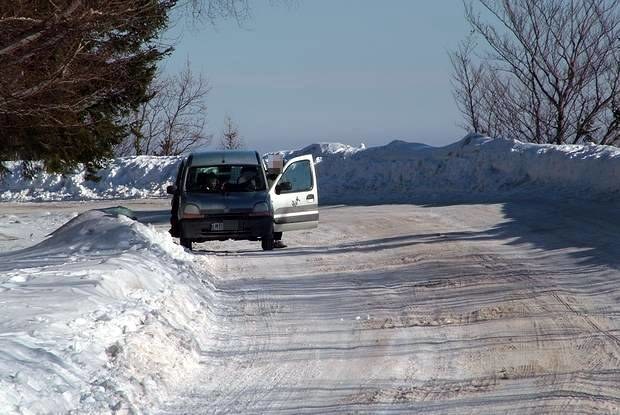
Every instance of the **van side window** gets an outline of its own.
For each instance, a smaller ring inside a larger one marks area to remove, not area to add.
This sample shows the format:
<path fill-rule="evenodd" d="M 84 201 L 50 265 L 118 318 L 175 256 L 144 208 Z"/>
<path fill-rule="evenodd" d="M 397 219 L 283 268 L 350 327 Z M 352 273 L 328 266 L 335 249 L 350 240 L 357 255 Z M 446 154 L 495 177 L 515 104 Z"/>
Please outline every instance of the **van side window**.
<path fill-rule="evenodd" d="M 309 160 L 301 160 L 290 165 L 282 175 L 278 183 L 289 182 L 291 185 L 291 190 L 283 191 L 281 193 L 289 193 L 309 191 L 313 189 L 313 182 L 310 164 Z"/>

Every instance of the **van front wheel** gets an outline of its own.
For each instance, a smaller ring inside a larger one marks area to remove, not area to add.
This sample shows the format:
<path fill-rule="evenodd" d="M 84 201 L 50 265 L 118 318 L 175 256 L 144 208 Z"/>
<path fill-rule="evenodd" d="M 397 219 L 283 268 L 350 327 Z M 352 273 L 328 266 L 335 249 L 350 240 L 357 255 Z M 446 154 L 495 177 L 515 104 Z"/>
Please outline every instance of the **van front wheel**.
<path fill-rule="evenodd" d="M 192 248 L 192 240 L 190 239 L 184 238 L 180 238 L 180 245 L 190 250 L 191 252 Z"/>
<path fill-rule="evenodd" d="M 266 251 L 270 251 L 274 249 L 274 241 L 273 236 L 268 236 L 270 237 L 263 237 L 261 240 L 261 245 L 263 250 Z"/>

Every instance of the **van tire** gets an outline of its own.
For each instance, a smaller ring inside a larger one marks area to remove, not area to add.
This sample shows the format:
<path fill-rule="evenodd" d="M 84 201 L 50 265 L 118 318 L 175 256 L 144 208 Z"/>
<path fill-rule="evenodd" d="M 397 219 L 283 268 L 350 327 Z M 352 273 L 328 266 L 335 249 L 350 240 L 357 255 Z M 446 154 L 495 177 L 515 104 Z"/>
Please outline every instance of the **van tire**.
<path fill-rule="evenodd" d="M 261 240 L 261 245 L 263 250 L 266 251 L 270 251 L 274 249 L 274 241 L 273 236 L 268 236 L 270 237 L 263 237 Z"/>
<path fill-rule="evenodd" d="M 180 245 L 186 248 L 191 251 L 192 249 L 192 240 L 190 239 L 184 238 L 180 238 Z"/>

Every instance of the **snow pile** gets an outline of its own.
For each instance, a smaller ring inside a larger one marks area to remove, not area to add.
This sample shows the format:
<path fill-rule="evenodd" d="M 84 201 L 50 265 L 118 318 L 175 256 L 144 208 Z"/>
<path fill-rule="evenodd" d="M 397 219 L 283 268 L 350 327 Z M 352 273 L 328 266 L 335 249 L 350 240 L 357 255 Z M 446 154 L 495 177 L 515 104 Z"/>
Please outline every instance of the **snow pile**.
<path fill-rule="evenodd" d="M 141 411 L 163 399 L 175 388 L 185 386 L 198 366 L 199 353 L 208 340 L 204 337 L 213 321 L 209 312 L 213 291 L 204 288 L 204 269 L 200 274 L 189 261 L 191 256 L 172 241 L 170 236 L 125 217 L 99 211 L 90 211 L 76 217 L 53 233 L 50 238 L 28 249 L 0 254 L 0 391 L 0 413 L 12 413 L 121 412 Z"/>
<path fill-rule="evenodd" d="M 356 153 L 365 150 L 366 146 L 363 143 L 358 147 L 340 143 L 315 143 L 301 149 L 297 150 L 281 151 L 276 153 L 283 155 L 284 159 L 288 159 L 302 155 L 312 154 L 316 159 L 321 157 L 324 155 L 332 156 L 336 155 L 343 158 L 347 158 Z M 269 154 L 275 154 L 274 152 Z"/>
<path fill-rule="evenodd" d="M 366 148 L 363 144 L 357 147 L 336 143 L 313 144 L 300 150 L 279 152 L 287 159 L 303 154 L 314 154 L 318 167 L 320 198 L 322 203 L 377 203 L 492 198 L 510 196 L 536 197 L 541 195 L 572 196 L 582 198 L 617 198 L 620 190 L 620 148 L 590 145 L 569 145 L 559 146 L 530 144 L 512 140 L 471 135 L 451 145 L 436 148 L 423 144 L 394 141 L 384 146 Z M 65 178 L 55 175 L 39 174 L 32 183 L 15 171 L 19 163 L 13 163 L 14 172 L 5 183 L 0 183 L 0 200 L 9 201 L 115 198 L 160 197 L 165 195 L 165 187 L 172 182 L 179 158 L 158 158 L 145 156 L 114 160 L 98 174 L 103 178 L 99 183 L 85 182 L 83 172 Z"/>
<path fill-rule="evenodd" d="M 317 165 L 320 199 L 322 203 L 376 203 L 416 201 L 427 202 L 450 199 L 494 198 L 500 196 L 536 197 L 543 196 L 568 196 L 580 198 L 617 198 L 620 194 L 620 149 L 614 147 L 590 145 L 566 145 L 560 146 L 523 143 L 518 141 L 469 135 L 458 142 L 444 147 L 436 148 L 423 144 L 394 141 L 385 146 L 366 148 L 354 148 L 334 147 L 336 151 L 324 146 L 311 146 L 295 152 L 281 152 L 287 159 L 302 154 L 312 153 L 317 161 Z"/>
<path fill-rule="evenodd" d="M 117 199 L 166 197 L 165 187 L 172 183 L 177 172 L 177 167 L 180 157 L 166 157 L 136 156 L 110 160 L 105 167 L 98 171 L 99 181 L 86 180 L 86 170 L 81 166 L 71 174 L 65 175 L 40 172 L 31 180 L 23 175 L 21 169 L 21 162 L 7 162 L 6 165 L 10 172 L 0 182 L 0 201 L 41 201 L 64 200 Z"/>

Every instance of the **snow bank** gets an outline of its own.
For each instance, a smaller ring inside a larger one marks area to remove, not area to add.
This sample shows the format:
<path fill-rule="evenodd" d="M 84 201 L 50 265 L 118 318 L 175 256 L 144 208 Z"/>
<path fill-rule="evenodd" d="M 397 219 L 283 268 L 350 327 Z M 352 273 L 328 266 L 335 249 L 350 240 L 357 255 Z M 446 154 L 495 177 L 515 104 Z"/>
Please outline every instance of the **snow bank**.
<path fill-rule="evenodd" d="M 422 144 L 396 141 L 384 146 L 367 148 L 362 145 L 357 147 L 336 143 L 313 144 L 300 150 L 279 152 L 286 158 L 309 153 L 314 155 L 318 165 L 320 199 L 322 203 L 379 203 L 503 197 L 514 195 L 532 197 L 555 195 L 583 198 L 617 198 L 620 190 L 620 148 L 590 145 L 569 145 L 559 146 L 530 144 L 512 140 L 498 139 L 471 135 L 451 145 L 437 148 Z M 81 172 L 65 178 L 55 175 L 39 174 L 32 183 L 16 172 L 17 163 L 12 164 L 13 174 L 6 183 L 0 183 L 0 200 L 10 201 L 116 198 L 160 197 L 165 195 L 165 186 L 172 182 L 179 158 L 134 157 L 112 161 L 109 167 L 99 173 L 103 179 L 98 183 L 86 182 Z"/>
<path fill-rule="evenodd" d="M 21 162 L 7 162 L 6 165 L 10 172 L 0 183 L 0 201 L 40 201 L 147 198 L 166 197 L 165 187 L 172 183 L 177 172 L 177 167 L 180 157 L 164 157 L 136 156 L 110 160 L 108 164 L 96 174 L 102 179 L 97 182 L 86 179 L 83 165 L 69 175 L 51 174 L 41 171 L 31 180 L 23 175 L 21 169 Z"/>
<path fill-rule="evenodd" d="M 198 366 L 198 354 L 208 340 L 204 337 L 212 320 L 209 310 L 215 299 L 204 297 L 214 292 L 204 288 L 204 269 L 201 277 L 189 260 L 191 256 L 173 242 L 170 236 L 124 217 L 98 211 L 90 211 L 76 217 L 53 233 L 50 238 L 31 248 L 0 254 L 0 368 L 0 413 L 100 413 L 141 411 L 166 397 L 175 388 L 185 386 Z"/>
<path fill-rule="evenodd" d="M 287 159 L 303 154 L 313 154 L 317 162 L 320 199 L 322 203 L 379 203 L 417 201 L 426 202 L 449 199 L 493 198 L 510 196 L 545 197 L 555 196 L 583 198 L 617 198 L 620 194 L 620 149 L 615 147 L 590 145 L 566 145 L 560 146 L 523 143 L 518 141 L 470 135 L 455 143 L 438 148 L 423 144 L 394 141 L 384 146 L 367 148 L 338 145 L 313 145 L 297 151 L 280 152 Z"/>

